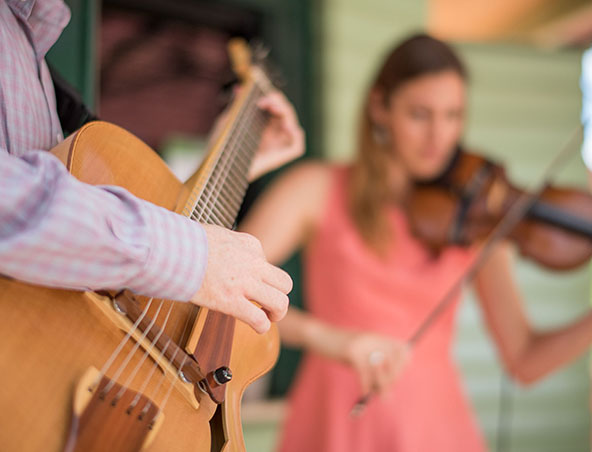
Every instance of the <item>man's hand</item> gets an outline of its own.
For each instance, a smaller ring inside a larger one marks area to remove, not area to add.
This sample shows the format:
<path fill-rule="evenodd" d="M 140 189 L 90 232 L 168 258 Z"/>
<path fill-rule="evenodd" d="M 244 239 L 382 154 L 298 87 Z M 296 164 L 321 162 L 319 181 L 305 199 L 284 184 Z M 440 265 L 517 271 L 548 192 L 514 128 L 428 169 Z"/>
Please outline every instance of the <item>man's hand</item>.
<path fill-rule="evenodd" d="M 299 124 L 294 108 L 280 92 L 273 92 L 260 99 L 258 106 L 262 109 L 270 113 L 269 123 L 263 132 L 260 144 L 249 171 L 249 180 L 253 181 L 264 174 L 277 168 L 303 155 L 304 151 L 304 133 Z"/>
<path fill-rule="evenodd" d="M 285 316 L 289 302 L 287 295 L 292 290 L 292 280 L 286 272 L 268 263 L 265 258 L 260 242 L 254 237 L 245 233 L 234 232 L 214 225 L 203 225 L 208 238 L 208 259 L 205 276 L 200 289 L 192 298 L 192 303 L 233 316 L 247 323 L 260 334 L 269 330 L 271 321 L 278 321 Z"/>

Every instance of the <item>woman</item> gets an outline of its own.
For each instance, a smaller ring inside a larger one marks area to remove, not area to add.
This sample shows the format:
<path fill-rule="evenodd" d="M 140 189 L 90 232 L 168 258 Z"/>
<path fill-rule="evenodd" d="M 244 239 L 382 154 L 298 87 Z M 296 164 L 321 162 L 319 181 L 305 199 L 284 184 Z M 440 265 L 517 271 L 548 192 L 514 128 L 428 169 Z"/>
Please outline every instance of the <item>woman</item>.
<path fill-rule="evenodd" d="M 289 411 L 280 448 L 283 452 L 339 451 L 456 452 L 486 450 L 486 446 L 464 394 L 450 353 L 454 324 L 455 308 L 450 306 L 411 350 L 405 343 L 474 258 L 472 250 L 450 247 L 435 258 L 410 234 L 403 210 L 399 206 L 412 182 L 436 178 L 447 167 L 459 145 L 463 131 L 466 82 L 465 68 L 449 46 L 428 36 L 419 34 L 403 42 L 388 55 L 367 95 L 362 117 L 357 159 L 351 166 L 341 167 L 317 163 L 301 164 L 283 175 L 261 199 L 241 227 L 260 239 L 269 262 L 280 263 L 298 248 L 304 247 L 305 302 L 309 312 L 291 309 L 279 328 L 285 344 L 305 348 L 306 354 L 291 392 Z M 592 314 L 567 327 L 551 332 L 535 332 L 525 316 L 522 299 L 513 279 L 509 244 L 499 244 L 473 281 L 487 324 L 507 371 L 521 383 L 530 383 L 565 364 L 584 351 L 592 339 Z M 348 414 L 360 396 L 370 393 L 382 396 L 371 398 L 364 413 L 356 419 Z"/>

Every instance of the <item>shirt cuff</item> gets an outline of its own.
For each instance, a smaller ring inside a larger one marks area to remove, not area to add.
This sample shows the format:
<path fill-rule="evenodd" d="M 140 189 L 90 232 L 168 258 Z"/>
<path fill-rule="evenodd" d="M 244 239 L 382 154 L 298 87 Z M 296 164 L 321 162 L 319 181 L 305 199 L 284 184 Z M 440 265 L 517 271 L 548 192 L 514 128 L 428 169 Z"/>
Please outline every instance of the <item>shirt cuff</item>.
<path fill-rule="evenodd" d="M 181 301 L 189 301 L 199 289 L 203 280 L 207 264 L 208 252 L 208 246 L 207 237 L 204 229 L 199 223 L 188 218 L 152 204 L 147 203 L 142 206 L 145 211 L 143 216 L 147 219 L 147 226 L 150 250 L 144 266 L 140 273 L 128 286 L 131 291 L 151 297 Z"/>

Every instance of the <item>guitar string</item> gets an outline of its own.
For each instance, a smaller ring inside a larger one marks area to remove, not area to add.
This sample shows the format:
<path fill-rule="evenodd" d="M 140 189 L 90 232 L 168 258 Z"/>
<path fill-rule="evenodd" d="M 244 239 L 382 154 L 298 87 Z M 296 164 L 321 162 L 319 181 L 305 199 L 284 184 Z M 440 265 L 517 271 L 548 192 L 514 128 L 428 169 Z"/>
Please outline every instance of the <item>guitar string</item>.
<path fill-rule="evenodd" d="M 152 351 L 165 331 L 163 326 L 155 336 L 151 343 L 149 347 L 146 348 L 142 357 L 138 362 L 132 371 L 128 376 L 119 392 L 116 395 L 116 399 L 119 399 L 124 394 L 125 390 L 131 383 L 137 374 L 143 364 L 150 355 Z M 168 309 L 163 325 L 167 324 L 174 305 L 175 303 L 171 302 Z M 155 363 L 156 367 L 158 365 L 156 361 Z M 164 299 L 160 304 L 164 303 Z"/>
<path fill-rule="evenodd" d="M 148 357 L 155 344 L 165 330 L 170 316 L 171 310 L 174 305 L 172 302 L 169 307 L 169 311 L 163 324 L 160 332 L 150 346 L 150 350 L 146 350 L 142 359 L 137 363 L 136 368 L 132 372 L 126 381 L 124 386 L 128 386 L 139 369 Z M 213 194 L 217 188 L 211 189 L 210 198 L 217 198 Z M 227 166 L 226 162 L 230 160 L 230 155 L 225 156 L 224 166 Z M 125 392 L 125 388 L 118 393 L 119 398 Z M 183 333 L 182 338 L 186 330 L 189 318 L 188 317 Z M 211 217 L 215 213 L 210 209 L 209 216 Z M 152 323 L 143 338 L 152 328 L 153 324 Z M 125 366 L 129 361 L 129 359 L 123 362 Z M 164 302 L 162 299 L 159 311 Z M 218 178 L 223 180 L 225 175 Z M 223 185 L 217 190 L 220 191 L 223 187 Z M 155 362 L 154 367 L 159 365 Z M 121 368 L 120 370 L 117 375 L 121 374 Z M 216 181 L 216 185 L 219 185 L 218 181 Z M 137 350 L 136 347 L 133 351 Z M 162 352 L 161 355 L 162 358 Z M 179 367 L 182 368 L 182 366 Z M 150 373 L 153 374 L 153 372 Z"/>
<path fill-rule="evenodd" d="M 230 157 L 231 152 L 223 152 L 227 151 L 238 133 L 240 122 L 244 119 L 244 114 L 250 105 L 254 91 L 255 84 L 252 89 L 245 97 L 245 102 L 239 110 L 239 120 L 236 125 L 236 127 L 233 127 L 223 145 L 224 149 L 218 160 L 225 159 L 224 163 L 225 167 Z M 211 200 L 214 193 L 214 188 L 209 184 L 214 177 L 214 184 L 218 184 L 220 178 L 219 173 L 211 176 L 204 188 L 204 194 L 209 188 L 209 192 L 206 195 L 206 199 L 202 200 L 203 196 L 200 196 L 205 208 L 203 212 L 208 215 L 211 220 L 212 215 L 213 203 Z M 214 174 L 220 168 L 219 161 L 218 161 L 213 171 Z"/>
<path fill-rule="evenodd" d="M 218 225 L 224 225 L 224 222 L 219 219 L 216 215 L 216 210 L 220 214 L 218 207 L 212 202 L 212 198 L 215 194 L 218 182 L 221 178 L 222 168 L 226 166 L 230 157 L 226 152 L 222 163 L 219 161 L 210 179 L 204 188 L 202 195 L 196 204 L 202 208 L 202 214 L 206 215 Z M 236 141 L 236 133 L 232 133 L 232 135 L 226 143 L 228 147 Z M 191 219 L 199 220 L 200 218 L 196 217 L 194 209 L 190 216 Z M 230 223 L 230 218 L 225 220 Z M 222 219 L 227 215 L 221 215 Z"/>
<path fill-rule="evenodd" d="M 235 167 L 245 163 L 243 159 L 235 158 L 229 167 L 228 162 L 230 159 L 230 151 L 225 159 L 223 170 L 219 170 L 213 188 L 210 188 L 206 202 L 206 206 L 213 196 L 219 203 L 223 193 L 232 193 L 232 191 L 224 191 L 225 186 L 224 186 L 223 181 L 228 179 L 228 173 L 232 174 Z M 149 350 L 144 353 L 144 356 L 136 366 L 126 381 L 122 389 L 118 393 L 114 401 L 118 400 L 125 391 L 127 387 L 131 382 L 145 360 L 149 355 L 154 346 L 165 330 L 174 302 L 172 302 L 161 330 L 152 343 Z M 248 151 L 253 152 L 255 147 L 253 136 L 248 132 L 249 128 L 245 127 L 241 130 L 240 126 L 245 124 L 240 124 L 240 122 L 247 122 L 245 121 L 239 121 L 236 128 L 231 133 L 229 141 L 231 141 L 233 137 L 235 142 L 239 140 L 239 136 L 240 132 L 244 132 L 242 138 L 244 139 L 247 137 L 250 145 Z M 214 219 L 221 223 L 223 222 L 217 219 L 212 207 L 214 203 L 210 202 L 210 208 L 208 213 L 204 208 L 198 218 L 194 218 L 195 210 L 191 216 L 195 219 L 203 219 L 207 214 L 207 219 L 210 221 Z M 129 352 L 127 357 L 123 364 L 121 365 L 112 381 L 116 380 L 120 375 L 129 362 L 134 353 L 136 352 L 140 344 L 138 342 L 135 347 Z M 222 218 L 226 220 L 228 225 L 230 225 L 232 220 L 229 219 L 228 215 L 233 216 L 232 211 L 236 212 L 240 205 L 234 205 L 228 206 L 222 202 L 224 208 L 223 211 L 224 214 Z M 122 342 L 127 342 L 145 315 L 149 308 L 149 304 L 153 301 L 151 298 L 141 316 L 128 333 L 126 338 Z M 162 300 L 158 309 L 157 314 L 142 337 L 142 341 L 144 340 L 148 333 L 152 328 L 159 314 L 163 304 L 164 300 Z M 122 343 L 114 353 L 114 354 L 105 367 L 105 369 L 102 373 L 106 372 L 117 355 L 123 347 L 124 343 Z M 148 377 L 145 381 L 142 387 L 145 388 L 158 366 L 156 362 Z M 255 91 L 255 89 L 247 96 L 244 109 L 247 110 L 252 107 L 253 102 L 249 103 L 248 101 Z M 251 126 L 255 125 L 260 126 L 257 116 L 251 112 L 252 122 Z M 161 407 L 163 409 L 170 395 L 174 383 L 169 389 Z M 171 341 L 170 337 L 166 345 L 162 350 L 160 354 L 162 358 Z M 108 384 L 102 393 L 106 393 L 114 385 Z M 179 368 L 182 369 L 187 357 L 185 356 Z M 241 188 L 240 186 L 241 191 L 246 189 L 246 180 Z M 139 398 L 139 394 L 137 394 L 134 400 L 135 404 Z M 187 328 L 188 321 L 187 321 L 184 328 L 183 336 Z M 236 156 L 243 157 L 240 152 L 236 152 Z M 173 358 L 179 350 L 178 347 L 173 356 Z M 248 168 L 242 167 L 243 173 Z M 250 116 L 245 114 L 242 118 Z M 142 411 L 147 411 L 148 406 Z M 227 211 L 230 206 L 231 212 Z M 255 83 L 254 88 L 258 88 Z M 216 166 L 215 170 L 221 166 Z M 236 186 L 232 188 L 240 188 Z M 134 407 L 133 403 L 130 407 Z"/>
<path fill-rule="evenodd" d="M 138 326 L 141 322 L 147 313 L 152 303 L 153 299 L 154 298 L 150 298 L 141 314 L 136 321 L 129 330 L 113 352 L 103 365 L 97 377 L 93 386 L 97 385 L 106 373 L 106 372 L 111 366 L 113 362 L 119 354 L 131 336 L 136 330 Z"/>
<path fill-rule="evenodd" d="M 145 339 L 147 335 L 152 328 L 155 323 L 161 309 L 164 300 L 161 300 L 161 303 L 158 308 L 155 316 L 151 320 L 148 327 L 143 333 L 140 340 L 136 341 L 134 345 L 127 355 L 123 362 L 119 367 L 116 372 L 102 391 L 102 395 L 106 395 L 116 382 L 127 365 L 141 344 Z"/>
<path fill-rule="evenodd" d="M 143 409 L 140 415 L 141 416 L 148 412 L 152 402 L 151 401 L 156 399 L 156 397 L 166 379 L 166 375 L 163 374 L 152 393 L 154 394 L 150 399 L 150 401 Z M 175 382 L 172 381 L 161 403 L 159 403 L 159 409 L 162 411 L 166 405 L 172 392 Z M 193 218 L 197 221 L 204 219 L 206 221 L 211 221 L 211 217 L 213 214 L 213 210 L 207 211 L 204 209 L 198 218 Z M 224 159 L 223 165 L 218 165 L 217 168 L 223 167 L 227 167 L 230 160 L 232 160 L 230 155 L 226 155 Z M 185 354 L 178 369 L 182 369 L 189 356 Z M 185 324 L 181 337 L 184 337 L 186 331 L 189 324 L 189 316 Z M 230 148 L 233 143 L 232 138 L 228 140 L 228 147 Z M 208 197 L 211 199 L 213 194 L 213 190 L 211 190 Z M 217 179 L 221 179 L 223 177 L 219 174 L 216 174 Z M 178 350 L 176 350 L 174 356 L 175 356 Z M 222 190 L 223 186 L 218 191 Z M 238 137 L 237 139 L 234 141 L 238 141 Z"/>
<path fill-rule="evenodd" d="M 144 410 L 147 412 L 154 400 L 156 400 L 156 397 L 162 385 L 166 379 L 166 374 L 164 371 L 157 384 L 153 390 L 148 402 Z M 174 352 L 169 362 L 174 362 L 174 360 L 181 348 L 177 344 L 177 347 Z M 179 369 L 183 369 L 183 367 L 187 359 L 188 354 L 185 354 L 179 366 Z M 189 324 L 190 323 L 186 322 L 185 327 L 180 337 L 183 337 Z M 181 317 L 177 317 L 174 328 L 175 330 L 178 325 Z M 150 378 L 152 375 L 158 366 L 152 366 Z M 143 387 L 147 386 L 151 378 L 145 380 Z M 172 338 L 169 337 L 167 344 L 173 341 Z M 180 370 L 178 370 L 176 378 L 178 378 Z M 172 385 L 173 387 L 176 381 L 172 381 Z M 162 411 L 162 409 L 159 404 L 159 410 Z M 139 399 L 139 393 L 138 396 Z"/>
<path fill-rule="evenodd" d="M 225 186 L 218 181 L 223 180 L 227 177 L 228 173 L 232 167 L 232 163 L 229 168 L 228 163 L 231 159 L 230 153 L 228 151 L 226 157 L 225 155 L 223 167 L 224 174 L 220 174 L 222 171 L 218 171 L 217 179 L 215 182 L 214 188 L 211 188 L 208 198 L 210 201 L 212 197 L 219 198 Z M 125 384 L 126 388 L 128 386 L 145 360 L 149 356 L 150 352 L 146 351 L 142 360 L 137 364 L 136 368 L 128 378 Z M 169 312 L 165 321 L 162 327 L 161 331 L 151 345 L 151 350 L 160 336 L 165 330 L 173 304 L 169 308 Z M 153 375 L 159 364 L 155 363 L 149 374 L 143 383 L 142 388 L 146 387 Z M 237 122 L 237 127 L 233 130 L 235 137 L 234 141 L 240 141 L 238 136 L 241 131 L 240 126 L 245 124 L 240 124 L 241 122 L 245 123 L 245 120 Z M 168 399 L 170 395 L 172 387 L 174 386 L 174 382 L 173 382 L 160 408 L 162 410 Z M 209 209 L 209 212 L 205 213 L 210 221 L 215 215 L 213 209 Z M 165 346 L 160 353 L 162 359 L 164 355 L 164 352 L 172 339 L 168 339 L 166 347 Z M 186 362 L 187 357 L 186 355 L 178 369 L 182 369 L 185 362 Z M 181 337 L 183 337 L 188 325 L 188 318 L 183 331 Z M 163 375 L 158 385 L 159 389 L 166 375 Z M 118 393 L 119 398 L 125 392 L 125 388 Z M 245 111 L 241 118 L 249 118 L 246 111 Z M 134 399 L 136 404 L 139 399 L 139 395 L 138 393 Z M 249 109 L 253 110 L 247 102 L 245 109 Z M 143 410 L 143 412 L 147 412 L 149 406 L 147 405 Z M 232 137 L 230 137 L 228 147 L 232 144 Z M 173 357 L 175 356 L 179 349 L 177 349 L 174 354 Z M 220 168 L 220 165 L 217 165 L 215 169 Z M 247 98 L 247 100 L 251 96 L 251 92 Z M 134 406 L 135 405 L 131 405 L 130 408 Z M 150 328 L 151 330 L 152 326 L 151 324 Z M 215 192 L 219 192 L 217 193 L 214 195 Z M 157 394 L 157 391 L 154 392 Z M 235 153 L 238 155 L 239 153 Z"/>
<path fill-rule="evenodd" d="M 136 406 L 139 401 L 141 396 L 145 391 L 147 386 L 151 380 L 155 372 L 159 366 L 152 366 L 151 370 L 141 386 L 136 392 L 136 394 L 128 407 L 128 411 L 130 411 Z M 171 343 L 173 342 L 171 338 L 169 338 L 166 343 L 162 350 L 164 354 L 168 348 Z M 177 348 L 173 354 L 171 361 L 173 360 L 178 350 Z"/>
<path fill-rule="evenodd" d="M 249 89 L 258 87 L 262 93 L 270 92 L 273 88 L 273 86 L 265 74 L 261 71 L 256 71 L 257 77 L 253 77 L 254 83 Z M 190 211 L 188 211 L 188 205 L 184 208 L 183 213 L 186 216 L 190 216 L 191 210 L 194 211 L 198 202 L 203 201 L 203 196 L 194 190 L 190 196 L 192 203 L 192 207 Z M 223 147 L 227 145 L 230 137 L 231 133 L 224 139 L 224 141 L 221 146 Z M 242 199 L 238 198 L 234 198 L 239 205 L 242 203 Z M 240 118 L 240 111 L 239 113 L 239 120 Z M 246 98 L 249 96 L 245 96 Z"/>
<path fill-rule="evenodd" d="M 136 405 L 140 399 L 140 395 L 143 394 L 150 381 L 152 380 L 153 375 L 159 366 L 155 364 L 151 369 L 140 388 L 139 388 L 135 397 L 130 404 L 129 409 L 133 409 Z M 170 344 L 174 342 L 171 336 L 168 336 L 167 342 L 163 348 L 160 352 L 160 359 L 164 360 L 166 356 L 166 351 Z M 173 363 L 180 349 L 181 348 L 177 346 L 172 355 L 169 362 Z M 177 317 L 174 324 L 172 328 L 174 331 L 178 326 L 180 321 L 180 317 Z M 147 399 L 149 400 L 148 405 L 150 404 L 158 391 L 158 387 L 157 390 L 153 391 L 153 395 Z M 161 378 L 166 378 L 166 374 L 164 371 Z M 182 365 L 180 367 L 182 370 Z"/>
<path fill-rule="evenodd" d="M 223 165 L 218 166 L 218 170 L 215 176 L 214 186 L 208 185 L 204 191 L 209 196 L 204 201 L 202 196 L 198 201 L 196 207 L 202 207 L 201 211 L 195 209 L 189 218 L 200 221 L 207 216 L 211 219 L 222 223 L 215 215 L 217 210 L 220 212 L 219 206 L 225 207 L 222 211 L 223 215 L 227 222 L 226 225 L 228 227 L 232 225 L 235 216 L 242 203 L 242 197 L 237 193 L 244 192 L 248 184 L 246 180 L 242 180 L 242 185 L 238 186 L 236 185 L 241 178 L 237 176 L 237 180 L 227 177 L 229 172 L 236 174 L 232 165 L 233 160 L 237 162 L 240 160 L 245 166 L 247 163 L 244 159 L 243 153 L 237 152 L 234 159 L 227 158 Z M 246 127 L 246 124 L 239 124 L 238 129 L 229 140 L 229 145 L 234 144 L 239 141 L 245 141 L 246 132 L 251 126 Z M 245 114 L 245 116 L 252 121 L 257 118 L 254 114 L 255 105 L 252 102 L 248 107 L 251 111 L 251 116 Z M 248 168 L 242 166 L 240 175 L 244 174 Z M 230 185 L 228 190 L 224 190 L 225 187 L 219 183 Z M 212 197 L 216 198 L 214 203 L 208 203 Z M 224 198 L 230 200 L 230 205 L 224 202 Z M 239 136 L 242 131 L 244 136 Z M 231 167 L 227 166 L 230 161 Z M 232 195 L 237 195 L 231 198 Z"/>
<path fill-rule="evenodd" d="M 175 384 L 171 384 L 163 400 L 159 406 L 162 411 L 167 403 L 172 393 L 172 389 Z M 253 117 L 252 115 L 257 112 L 260 111 L 257 106 L 255 102 L 254 102 L 248 107 L 251 111 L 251 116 L 245 115 L 248 120 Z M 250 124 L 242 124 L 242 130 L 238 129 L 241 131 L 247 130 Z M 184 355 L 182 363 L 180 367 L 182 368 L 182 366 L 188 357 L 188 355 Z M 228 159 L 225 163 L 225 167 L 228 167 Z M 255 149 L 251 149 L 250 152 L 253 153 Z M 246 175 L 245 177 L 245 186 L 246 184 Z M 221 187 L 219 191 L 221 191 L 223 187 Z M 240 152 L 235 153 L 240 155 Z M 186 327 L 188 323 L 188 318 L 186 325 Z M 238 142 L 238 137 L 236 139 Z M 230 159 L 230 156 L 227 158 Z M 247 121 L 243 121 L 243 123 L 245 122 Z M 227 174 L 227 170 L 225 173 Z M 260 98 L 260 93 L 259 96 Z M 238 130 L 237 134 L 238 135 Z M 239 126 L 240 127 L 240 123 Z"/>
<path fill-rule="evenodd" d="M 97 382 L 103 377 L 132 335 L 137 330 L 139 325 L 148 312 L 154 298 L 150 298 L 141 314 L 121 341 L 112 354 L 106 361 L 101 370 Z M 136 343 L 112 378 L 102 391 L 103 397 L 111 389 L 131 359 L 154 325 L 158 317 L 164 302 L 162 299 L 155 315 L 142 337 L 140 341 Z M 151 344 L 150 351 L 146 350 L 143 357 L 132 372 L 128 377 L 124 385 L 116 395 L 113 401 L 114 404 L 120 399 L 135 376 L 152 349 L 165 330 L 174 303 L 172 301 L 162 328 Z M 227 163 L 230 158 L 229 152 L 224 163 L 224 177 L 218 177 L 213 188 L 211 188 L 205 203 L 206 208 L 214 192 L 217 191 L 215 198 L 219 202 L 224 185 L 220 185 L 219 180 L 227 178 L 228 173 L 232 172 L 233 164 L 228 167 Z M 226 205 L 222 203 L 223 212 L 218 211 L 218 213 L 223 213 L 223 217 L 227 222 L 229 227 L 232 223 L 231 216 Z M 155 363 L 142 387 L 145 388 L 159 364 Z M 174 383 L 170 386 L 160 409 L 163 410 L 170 396 Z M 207 214 L 208 220 L 217 219 L 212 208 L 214 204 L 210 202 L 210 208 Z M 171 341 L 170 337 L 160 353 L 162 359 Z M 139 399 L 140 393 L 137 392 L 129 408 L 133 408 Z M 238 127 L 233 131 L 238 142 L 238 135 L 240 131 L 240 123 L 237 123 Z M 233 207 L 232 203 L 230 208 L 232 212 L 241 207 L 239 203 L 236 203 Z M 188 355 L 185 355 L 179 368 L 182 369 Z M 183 332 L 183 336 L 187 328 L 189 318 L 188 317 Z M 204 208 L 199 218 L 203 218 L 206 211 Z M 149 408 L 148 404 L 144 409 L 142 413 L 143 415 Z M 173 360 L 179 349 L 179 346 L 173 355 Z M 245 189 L 247 184 L 244 183 L 242 189 Z M 247 100 L 251 97 L 252 92 L 248 95 Z M 246 110 L 249 106 L 248 101 L 245 108 Z M 163 380 L 160 381 L 159 388 L 162 383 Z M 235 154 L 240 155 L 240 151 Z M 177 324 L 179 319 L 177 318 Z"/>
<path fill-rule="evenodd" d="M 213 185 L 210 189 L 210 201 L 213 196 L 214 200 L 210 204 L 211 206 L 207 214 L 210 221 L 215 217 L 214 207 L 215 207 L 224 189 L 225 188 L 229 189 L 233 188 L 244 193 L 248 184 L 246 178 L 235 181 L 228 177 L 234 164 L 237 160 L 236 156 L 240 155 L 242 153 L 237 151 L 234 160 L 229 152 L 226 160 L 218 173 Z M 242 130 L 238 130 L 231 142 L 237 146 L 239 142 L 243 142 L 241 134 Z M 232 223 L 234 222 L 234 218 L 229 218 L 224 226 L 228 227 L 232 227 Z M 253 114 L 253 106 L 250 105 L 246 112 Z M 234 217 L 237 212 L 233 212 L 229 217 Z"/>
<path fill-rule="evenodd" d="M 142 359 L 137 364 L 135 368 L 128 377 L 122 388 L 116 395 L 113 402 L 115 402 L 120 399 L 127 389 L 128 386 L 151 352 L 146 350 Z M 117 380 L 139 347 L 140 343 L 138 341 L 132 350 L 131 350 L 111 381 L 104 389 L 102 393 L 105 394 L 110 390 L 114 383 L 114 380 Z M 151 344 L 150 349 L 151 350 L 166 328 L 174 302 L 171 302 L 167 315 L 160 332 Z M 156 315 L 142 336 L 142 342 L 154 325 L 164 302 L 162 299 Z M 153 366 L 154 370 L 159 366 L 156 362 Z M 147 385 L 150 381 L 146 380 L 143 385 Z M 188 322 L 186 323 L 183 334 L 185 333 Z M 160 352 L 161 358 L 164 356 L 162 352 Z M 149 375 L 153 375 L 153 370 Z M 182 364 L 179 368 L 182 369 Z"/>
<path fill-rule="evenodd" d="M 239 197 L 238 192 L 244 194 L 248 184 L 245 178 L 241 178 L 237 177 L 236 180 L 228 177 L 233 167 L 233 161 L 237 161 L 237 156 L 241 155 L 241 152 L 236 152 L 234 156 L 228 155 L 226 161 L 220 167 L 212 186 L 208 187 L 210 191 L 210 198 L 214 198 L 213 202 L 210 202 L 210 207 L 209 211 L 202 211 L 203 214 L 208 216 L 210 221 L 216 217 L 214 209 L 218 208 L 223 193 L 236 193 L 235 202 L 232 207 L 232 211 L 227 213 L 225 227 L 232 227 L 237 212 L 240 207 Z M 230 141 L 231 144 L 238 147 L 239 143 L 243 141 L 242 130 L 247 124 L 244 124 L 251 118 L 247 118 L 233 136 Z M 250 104 L 244 113 L 253 114 L 254 105 Z M 199 220 L 194 214 L 191 218 Z"/>

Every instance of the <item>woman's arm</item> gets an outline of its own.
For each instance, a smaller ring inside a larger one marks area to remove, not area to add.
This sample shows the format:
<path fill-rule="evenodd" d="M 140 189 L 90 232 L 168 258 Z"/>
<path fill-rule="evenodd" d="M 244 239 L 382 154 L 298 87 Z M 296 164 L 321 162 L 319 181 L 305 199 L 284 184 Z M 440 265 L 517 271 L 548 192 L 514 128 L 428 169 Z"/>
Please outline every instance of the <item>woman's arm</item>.
<path fill-rule="evenodd" d="M 327 203 L 331 184 L 331 171 L 329 167 L 318 163 L 306 163 L 295 166 L 278 179 L 260 198 L 240 226 L 240 230 L 250 233 L 260 240 L 265 254 L 270 263 L 278 264 L 284 261 L 299 248 L 304 247 L 319 225 Z M 350 331 L 335 327 L 318 319 L 306 312 L 290 307 L 287 316 L 278 324 L 283 344 L 293 347 L 305 349 L 352 366 L 359 373 L 363 392 L 367 394 L 370 390 L 381 392 L 388 390 L 407 359 L 408 351 L 405 345 L 388 338 L 371 333 Z"/>
<path fill-rule="evenodd" d="M 290 308 L 285 318 L 279 323 L 282 340 L 286 345 L 305 349 L 350 366 L 358 374 L 363 395 L 373 392 L 380 394 L 388 392 L 410 357 L 410 351 L 407 344 L 382 335 L 369 332 L 348 330 L 331 325 L 320 320 L 307 313 L 294 308 Z"/>
<path fill-rule="evenodd" d="M 288 170 L 277 179 L 259 198 L 240 225 L 238 229 L 255 236 L 260 240 L 265 254 L 269 262 L 273 264 L 281 264 L 295 252 L 306 245 L 306 241 L 314 231 L 320 221 L 327 197 L 331 178 L 330 168 L 326 165 L 315 162 L 304 162 L 296 165 Z"/>
<path fill-rule="evenodd" d="M 535 381 L 573 360 L 587 349 L 592 341 L 592 313 L 588 313 L 569 325 L 553 330 L 543 332 L 535 330 L 527 319 L 523 306 L 523 301 L 513 278 L 511 253 L 508 244 L 498 246 L 475 278 L 475 284 L 488 327 L 495 341 L 507 371 L 518 381 L 525 384 Z"/>
<path fill-rule="evenodd" d="M 265 255 L 270 263 L 280 264 L 290 257 L 296 250 L 305 246 L 308 239 L 314 232 L 321 220 L 323 210 L 326 204 L 331 182 L 331 172 L 329 166 L 318 163 L 308 162 L 299 164 L 288 170 L 273 183 L 260 197 L 239 226 L 240 230 L 251 234 L 260 240 Z M 286 317 L 279 325 L 282 342 L 293 347 L 306 347 L 309 342 L 315 342 L 314 337 L 321 327 L 317 328 L 311 333 L 309 323 L 318 324 L 309 314 L 290 308 Z"/>

